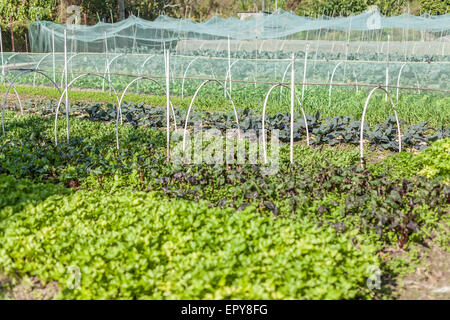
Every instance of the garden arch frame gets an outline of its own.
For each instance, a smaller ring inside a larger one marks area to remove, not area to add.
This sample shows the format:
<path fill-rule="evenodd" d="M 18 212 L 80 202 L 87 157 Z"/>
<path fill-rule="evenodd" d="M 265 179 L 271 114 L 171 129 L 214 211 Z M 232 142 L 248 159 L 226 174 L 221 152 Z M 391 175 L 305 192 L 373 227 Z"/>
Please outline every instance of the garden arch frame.
<path fill-rule="evenodd" d="M 86 55 L 89 56 L 89 53 L 80 52 L 78 53 L 73 54 L 67 59 L 67 63 L 68 67 L 73 58 L 80 56 Z M 62 74 L 61 81 L 61 85 L 59 86 L 63 87 L 63 85 L 65 72 L 63 69 Z M 97 65 L 94 63 L 92 63 L 97 73 L 99 73 L 99 71 Z M 68 70 L 68 75 L 72 74 L 73 72 L 73 64 L 70 65 L 71 71 L 69 72 Z M 89 59 L 88 61 L 90 61 Z M 104 89 L 103 90 L 104 92 Z"/>
<path fill-rule="evenodd" d="M 17 52 L 15 53 L 14 53 L 9 57 L 5 60 L 4 65 L 7 65 L 8 64 L 10 59 L 14 58 L 14 57 L 19 55 L 21 53 Z"/>

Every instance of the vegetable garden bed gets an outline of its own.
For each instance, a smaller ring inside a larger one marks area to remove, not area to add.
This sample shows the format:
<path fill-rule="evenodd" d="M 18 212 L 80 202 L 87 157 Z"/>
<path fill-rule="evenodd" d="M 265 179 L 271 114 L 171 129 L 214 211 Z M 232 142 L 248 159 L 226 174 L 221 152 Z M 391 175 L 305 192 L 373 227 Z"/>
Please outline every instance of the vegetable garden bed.
<path fill-rule="evenodd" d="M 306 103 L 308 125 L 311 131 L 311 146 L 305 146 L 305 127 L 300 116 L 295 121 L 294 163 L 289 163 L 288 132 L 289 117 L 281 104 L 273 107 L 266 121 L 269 130 L 280 129 L 280 160 L 277 174 L 261 176 L 261 164 L 179 164 L 165 161 L 165 109 L 144 104 L 124 104 L 122 111 L 124 124 L 119 127 L 121 149 L 115 149 L 115 107 L 104 102 L 74 102 L 70 123 L 71 141 L 65 141 L 65 120 L 58 120 L 58 145 L 54 144 L 53 134 L 55 100 L 26 101 L 25 116 L 8 109 L 5 114 L 5 131 L 0 140 L 0 270 L 9 280 L 2 290 L 5 296 L 14 291 L 14 284 L 28 277 L 59 287 L 52 298 L 77 299 L 151 298 L 162 299 L 354 299 L 397 298 L 396 290 L 386 284 L 412 265 L 399 258 L 384 259 L 383 254 L 393 247 L 408 253 L 429 238 L 448 251 L 448 222 L 450 197 L 449 138 L 447 97 L 434 96 L 426 98 L 444 111 L 428 110 L 434 117 L 429 121 L 414 111 L 425 107 L 418 104 L 409 106 L 409 116 L 401 117 L 403 141 L 407 151 L 396 154 L 396 131 L 386 109 L 374 108 L 367 134 L 365 169 L 360 168 L 357 133 L 351 128 L 359 128 L 360 110 L 347 106 L 342 109 L 324 111 Z M 199 100 L 199 109 L 192 114 L 189 130 L 200 120 L 205 128 L 212 127 L 222 130 L 233 127 L 233 116 L 228 105 L 213 112 L 210 106 L 222 98 Z M 240 125 L 246 130 L 260 128 L 261 114 L 254 110 L 239 108 Z M 177 125 L 182 127 L 186 111 L 186 101 L 181 98 L 175 106 Z M 368 286 L 374 267 L 379 268 L 382 276 L 379 289 Z M 80 271 L 79 286 L 74 289 L 71 266 Z M 319 93 L 309 101 L 327 101 L 327 96 Z M 352 114 L 341 114 L 341 110 L 352 110 Z M 384 95 L 376 104 L 383 106 Z"/>

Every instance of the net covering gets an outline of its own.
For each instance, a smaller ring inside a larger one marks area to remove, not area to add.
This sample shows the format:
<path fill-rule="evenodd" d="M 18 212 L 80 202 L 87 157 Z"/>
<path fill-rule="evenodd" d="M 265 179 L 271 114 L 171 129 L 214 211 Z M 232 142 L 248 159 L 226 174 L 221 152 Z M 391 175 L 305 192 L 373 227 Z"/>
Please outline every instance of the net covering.
<path fill-rule="evenodd" d="M 99 23 L 93 26 L 75 25 L 68 26 L 45 21 L 41 21 L 30 24 L 29 33 L 32 52 L 50 52 L 54 50 L 60 52 L 64 50 L 64 31 L 67 30 L 67 40 L 71 51 L 82 52 L 147 52 L 152 49 L 171 48 L 177 50 L 199 48 L 199 43 L 188 43 L 192 40 L 225 40 L 229 38 L 234 41 L 267 40 L 331 40 L 366 41 L 373 40 L 373 33 L 377 30 L 391 30 L 381 35 L 391 34 L 393 40 L 410 41 L 416 38 L 422 42 L 426 40 L 430 41 L 445 37 L 450 29 L 450 14 L 435 16 L 426 15 L 420 16 L 405 15 L 390 17 L 383 16 L 377 11 L 367 11 L 358 15 L 353 15 L 348 17 L 332 18 L 324 16 L 316 19 L 298 16 L 290 12 L 280 10 L 274 13 L 256 16 L 243 20 L 233 17 L 225 19 L 217 16 L 203 22 L 197 22 L 187 19 L 176 19 L 165 16 L 161 16 L 152 22 L 133 16 L 116 23 Z M 271 50 L 280 50 L 282 43 L 273 42 L 276 46 L 270 46 Z M 253 50 L 255 46 L 241 45 L 241 50 Z M 207 48 L 213 47 L 219 44 L 205 43 Z M 426 33 L 428 33 L 428 39 L 424 39 Z M 378 40 L 387 40 L 383 38 Z"/>
<path fill-rule="evenodd" d="M 222 81 L 230 92 L 252 89 L 252 94 L 258 90 L 263 98 L 271 83 L 289 83 L 293 53 L 295 60 L 295 81 L 328 86 L 342 84 L 352 90 L 360 90 L 363 84 L 407 87 L 418 93 L 423 89 L 450 90 L 450 14 L 439 16 L 409 16 L 385 17 L 376 11 L 365 12 L 359 15 L 342 18 L 323 17 L 316 19 L 297 16 L 289 12 L 279 11 L 272 14 L 260 15 L 244 20 L 214 17 L 202 23 L 162 16 L 154 21 L 147 21 L 134 16 L 115 24 L 101 23 L 94 26 L 67 26 L 44 21 L 33 23 L 29 27 L 32 53 L 1 53 L 2 81 L 10 80 L 22 69 L 38 69 L 46 73 L 62 87 L 64 83 L 64 47 L 66 43 L 68 81 L 85 72 L 98 74 L 107 79 L 89 82 L 85 87 L 107 90 L 109 81 L 117 90 L 123 90 L 130 81 L 140 76 L 164 79 L 166 75 L 164 66 L 163 49 L 169 49 L 170 56 L 171 93 L 182 96 L 192 95 L 203 79 L 216 79 Z M 52 84 L 39 74 L 20 77 L 20 82 L 47 85 Z M 131 87 L 137 93 L 142 91 L 147 84 L 139 81 Z M 83 86 L 83 79 L 76 82 L 73 86 Z"/>

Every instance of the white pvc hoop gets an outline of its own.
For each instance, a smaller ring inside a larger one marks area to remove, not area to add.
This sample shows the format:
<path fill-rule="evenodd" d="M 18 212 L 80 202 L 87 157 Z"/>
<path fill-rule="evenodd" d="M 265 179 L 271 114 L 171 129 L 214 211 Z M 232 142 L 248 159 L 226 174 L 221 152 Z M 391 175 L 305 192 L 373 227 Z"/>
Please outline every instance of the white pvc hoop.
<path fill-rule="evenodd" d="M 104 87 L 105 83 L 106 75 L 108 76 L 108 80 L 109 84 L 111 83 L 111 79 L 110 74 L 111 74 L 110 69 L 111 64 L 117 59 L 121 57 L 126 55 L 126 53 L 122 53 L 114 57 L 109 61 L 107 63 L 105 70 L 102 86 Z M 111 91 L 111 86 L 110 89 Z"/>
<path fill-rule="evenodd" d="M 11 55 L 11 56 L 7 58 L 4 64 L 4 65 L 8 65 L 10 59 L 14 58 L 16 56 L 20 54 L 18 52 Z M 15 64 L 14 65 L 15 67 Z"/>
<path fill-rule="evenodd" d="M 15 86 L 13 83 L 12 87 L 18 100 L 20 109 L 21 115 L 23 115 L 23 106 L 21 101 L 20 96 L 17 91 Z M 0 74 L 0 78 L 1 77 L 5 80 L 7 80 L 6 76 Z"/>
<path fill-rule="evenodd" d="M 69 64 L 73 58 L 78 57 L 76 56 L 89 55 L 86 53 L 78 53 L 71 55 L 67 60 L 67 65 L 69 65 Z M 64 76 L 64 72 L 63 72 L 61 80 L 61 87 L 63 86 Z M 93 62 L 94 69 L 95 67 L 96 72 L 99 72 L 97 65 L 94 63 Z M 71 66 L 71 70 L 73 65 L 73 63 Z M 53 55 L 53 59 L 55 58 Z M 73 73 L 73 70 L 72 72 L 69 73 Z"/>
<path fill-rule="evenodd" d="M 236 65 L 236 63 L 241 60 L 238 59 L 234 61 L 229 65 L 225 79 L 226 80 L 228 80 L 224 82 L 225 87 L 224 88 L 224 94 L 227 94 L 225 93 L 227 86 L 227 82 L 229 81 L 229 92 L 232 93 L 232 78 L 231 69 L 235 63 Z"/>
<path fill-rule="evenodd" d="M 82 53 L 76 53 L 72 55 L 67 59 L 67 66 L 69 66 L 69 64 L 73 58 L 81 54 Z M 61 80 L 61 87 L 63 87 L 64 78 L 65 74 L 63 73 Z M 71 73 L 73 73 L 73 68 L 71 67 Z M 66 70 L 63 71 L 66 72 Z M 67 71 L 68 73 L 68 68 Z M 70 65 L 72 66 L 74 65 Z"/>
<path fill-rule="evenodd" d="M 406 63 L 404 63 L 401 67 L 398 75 L 397 82 L 396 97 L 397 103 L 399 99 L 399 88 L 401 75 L 404 68 L 405 67 L 410 64 Z M 416 80 L 417 88 L 419 95 L 420 93 L 420 83 L 419 83 L 417 75 L 415 71 L 413 70 L 412 70 Z"/>
<path fill-rule="evenodd" d="M 332 72 L 330 80 L 329 95 L 329 107 L 331 107 L 331 100 L 332 84 L 334 76 L 334 75 L 337 69 L 343 62 L 342 61 L 338 63 L 334 68 Z"/>
<path fill-rule="evenodd" d="M 182 87 L 181 94 L 183 100 L 184 97 L 184 86 L 185 80 L 187 73 L 188 70 L 192 63 L 199 59 L 201 57 L 199 56 L 190 61 L 186 68 L 184 73 L 183 76 L 182 83 Z"/>
<path fill-rule="evenodd" d="M 192 108 L 194 102 L 201 88 L 210 82 L 215 82 L 219 84 L 220 86 L 224 87 L 224 86 L 220 81 L 213 79 L 208 79 L 203 82 L 197 89 L 194 94 L 193 98 L 191 100 L 186 116 L 184 129 L 183 136 L 183 154 L 185 151 L 186 137 L 187 127 L 189 119 L 190 112 Z M 231 96 L 227 90 L 227 94 L 229 99 L 232 104 L 236 120 L 236 122 L 238 126 L 238 139 L 242 138 L 241 137 L 240 132 L 239 118 L 238 117 L 236 108 Z"/>
<path fill-rule="evenodd" d="M 89 56 L 89 54 L 87 53 L 80 52 L 82 53 L 77 53 L 68 58 L 68 64 L 70 63 L 72 59 L 78 56 L 82 56 L 85 55 Z M 98 65 L 92 62 L 91 64 L 93 65 L 97 73 L 99 73 L 99 71 L 97 66 Z M 72 70 L 73 65 L 72 63 L 71 68 Z M 90 59 L 87 61 L 91 61 Z"/>
<path fill-rule="evenodd" d="M 161 84 L 155 79 L 149 77 L 143 76 L 139 76 L 139 77 L 134 79 L 129 83 L 128 83 L 123 92 L 120 98 L 119 103 L 119 108 L 121 111 L 121 105 L 124 97 L 129 87 L 135 82 L 141 80 L 149 80 L 159 85 L 160 87 L 164 92 L 165 94 L 165 90 Z M 175 130 L 177 130 L 177 126 L 176 117 L 174 110 L 172 101 L 170 100 L 171 109 L 172 111 L 174 124 Z"/>
<path fill-rule="evenodd" d="M 394 114 L 396 119 L 398 134 L 398 144 L 399 154 L 401 151 L 401 136 L 400 125 L 395 105 L 389 93 L 384 87 L 379 86 L 374 88 L 370 91 L 370 92 L 365 102 L 365 104 L 363 110 L 361 121 L 360 134 L 360 154 L 361 166 L 364 167 L 363 143 L 364 123 L 365 116 L 368 105 L 372 95 L 378 89 L 383 90 L 389 98 L 392 107 L 394 111 Z"/>
<path fill-rule="evenodd" d="M 258 52 L 261 54 L 264 43 L 266 40 L 267 39 L 263 39 L 262 41 L 259 49 Z"/>
<path fill-rule="evenodd" d="M 262 139 L 263 147 L 264 163 L 267 163 L 267 150 L 265 134 L 265 119 L 267 102 L 272 90 L 279 86 L 286 87 L 287 89 L 291 89 L 286 85 L 281 83 L 277 84 L 276 84 L 271 87 L 266 95 L 263 107 L 262 120 Z M 306 135 L 307 143 L 308 147 L 310 145 L 309 138 L 309 131 L 305 112 L 302 105 L 301 101 L 295 93 L 294 93 L 296 100 L 299 105 L 302 112 L 305 124 L 306 130 Z M 293 148 L 292 141 L 291 142 L 291 149 Z"/>
<path fill-rule="evenodd" d="M 284 83 L 284 82 L 287 72 L 292 65 L 292 61 L 291 63 L 289 63 L 285 70 L 284 74 L 283 72 L 282 81 L 280 82 Z M 281 104 L 282 94 L 282 90 L 284 86 L 280 86 L 280 102 Z"/>
<path fill-rule="evenodd" d="M 61 93 L 61 91 L 57 84 L 49 77 L 44 73 L 42 71 L 33 69 L 28 69 L 30 70 L 25 70 L 20 73 L 20 74 L 16 75 L 10 83 L 8 89 L 6 90 L 4 99 L 2 105 L 2 130 L 3 134 L 5 133 L 4 118 L 4 112 L 7 99 L 10 89 L 13 87 L 19 100 L 20 104 L 21 105 L 20 98 L 15 88 L 14 84 L 18 78 L 24 75 L 35 72 L 39 73 L 48 78 L 54 85 L 57 90 Z M 21 113 L 23 114 L 23 110 L 21 106 Z"/>
<path fill-rule="evenodd" d="M 121 114 L 119 104 L 119 100 L 116 89 L 114 88 L 110 82 L 101 75 L 93 73 L 86 73 L 78 76 L 71 81 L 61 95 L 59 100 L 55 114 L 54 134 L 55 136 L 55 145 L 57 145 L 57 123 L 59 110 L 62 100 L 65 95 L 68 95 L 68 91 L 74 82 L 81 78 L 89 76 L 94 76 L 99 77 L 105 79 L 113 90 L 117 100 L 116 119 L 116 145 L 118 150 L 119 148 L 119 137 L 118 133 L 119 119 L 119 114 Z M 68 113 L 66 109 L 66 119 L 67 129 L 69 125 Z M 69 135 L 67 135 L 68 139 L 69 142 Z"/>
<path fill-rule="evenodd" d="M 38 70 L 40 65 L 44 59 L 52 54 L 51 52 L 49 53 L 48 53 L 42 57 L 39 61 L 36 66 L 36 70 L 37 68 Z M 34 73 L 33 76 L 33 88 L 35 85 L 36 73 Z"/>
<path fill-rule="evenodd" d="M 141 76 L 142 72 L 144 69 L 145 65 L 151 58 L 155 56 L 156 55 L 151 55 L 145 59 L 140 68 L 138 71 L 138 76 Z M 139 83 L 138 81 L 136 88 L 136 93 L 138 93 L 139 89 Z"/>

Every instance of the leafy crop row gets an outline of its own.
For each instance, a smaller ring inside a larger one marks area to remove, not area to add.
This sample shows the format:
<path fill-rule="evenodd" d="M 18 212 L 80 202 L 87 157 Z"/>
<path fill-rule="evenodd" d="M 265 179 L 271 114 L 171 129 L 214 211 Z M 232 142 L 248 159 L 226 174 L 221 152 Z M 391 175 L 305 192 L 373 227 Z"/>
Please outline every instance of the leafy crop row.
<path fill-rule="evenodd" d="M 319 110 L 313 115 L 306 115 L 309 133 L 312 138 L 311 143 L 317 145 L 359 144 L 361 123 L 351 116 L 323 117 Z M 123 121 L 135 127 L 140 126 L 148 126 L 152 128 L 164 128 L 166 124 L 166 108 L 148 106 L 143 103 L 124 103 L 122 107 Z M 436 130 L 431 127 L 427 126 L 427 122 L 406 126 L 402 131 L 402 146 L 420 150 L 426 147 L 430 142 L 450 136 L 450 128 L 442 126 Z M 376 125 L 372 128 L 365 122 L 365 129 L 364 138 L 368 140 L 372 148 L 394 151 L 398 150 L 398 134 L 395 119 L 392 115 L 384 122 Z M 200 123 L 203 129 L 215 128 L 224 133 L 228 129 L 237 128 L 236 120 L 233 112 L 226 113 L 213 111 L 192 111 L 188 123 L 189 130 Z M 92 104 L 78 103 L 71 108 L 84 118 L 93 121 L 102 121 L 115 122 L 117 116 L 116 111 L 116 106 L 112 104 L 103 105 L 98 103 Z M 279 140 L 286 143 L 290 142 L 290 115 L 287 111 L 266 115 L 265 127 L 269 132 L 275 129 L 279 131 Z M 262 114 L 256 110 L 244 109 L 246 110 L 238 110 L 239 128 L 246 132 L 250 130 L 262 130 Z M 294 141 L 297 142 L 306 140 L 306 126 L 302 114 L 296 113 L 294 121 Z M 53 115 L 57 105 L 51 102 L 31 104 L 28 109 L 35 110 L 41 115 Z M 175 117 L 179 128 L 184 127 L 187 111 L 181 108 L 175 108 Z M 401 120 L 402 125 L 406 124 Z"/>
<path fill-rule="evenodd" d="M 46 281 L 57 280 L 63 289 L 60 293 L 61 298 L 102 299 L 122 298 L 179 299 L 226 298 L 263 299 L 306 298 L 313 299 L 365 298 L 370 296 L 370 291 L 364 287 L 369 266 L 378 264 L 373 247 L 362 243 L 355 247 L 358 240 L 353 231 L 338 235 L 331 227 L 321 227 L 258 215 L 253 207 L 234 214 L 232 210 L 210 209 L 205 202 L 165 201 L 150 193 L 117 193 L 112 196 L 105 193 L 91 192 L 79 192 L 65 197 L 55 195 L 35 205 L 29 205 L 12 213 L 9 206 L 1 208 L 0 235 L 2 242 L 0 249 L 0 264 L 6 272 L 34 276 Z M 17 181 L 10 177 L 0 176 L 0 192 L 8 198 L 10 192 L 20 186 L 27 188 L 29 182 Z M 77 266 L 81 271 L 81 289 L 71 290 L 67 288 L 69 266 Z"/>
<path fill-rule="evenodd" d="M 345 52 L 328 52 L 321 50 L 316 52 L 309 52 L 309 59 L 328 60 L 345 60 L 382 61 L 386 61 L 386 54 L 378 52 L 367 52 L 355 53 L 351 52 L 346 55 Z M 234 59 L 290 59 L 293 53 L 280 50 L 278 51 L 267 51 L 253 50 L 249 51 L 241 50 L 237 51 L 233 50 L 230 53 L 230 57 Z M 181 54 L 194 57 L 221 57 L 225 59 L 228 58 L 228 50 L 199 49 L 197 50 L 183 50 Z M 431 55 L 419 55 L 409 55 L 406 57 L 406 61 L 413 62 L 427 62 L 450 61 L 448 56 L 435 54 Z M 141 47 L 137 49 L 139 53 L 156 54 L 163 55 L 163 50 L 156 49 L 145 47 Z M 405 55 L 396 53 L 390 53 L 389 58 L 392 61 L 405 61 Z M 111 50 L 110 53 L 132 53 L 133 48 L 122 48 L 115 50 Z M 295 52 L 295 59 L 303 59 L 305 55 L 305 52 L 300 50 Z"/>
<path fill-rule="evenodd" d="M 375 266 L 388 273 L 376 252 L 394 244 L 404 248 L 430 237 L 442 221 L 448 223 L 450 196 L 448 163 L 448 139 L 439 138 L 416 156 L 405 152 L 379 160 L 387 154 L 369 150 L 367 169 L 359 169 L 359 151 L 343 142 L 340 146 L 295 146 L 295 164 L 289 164 L 289 148 L 281 145 L 279 170 L 275 175 L 262 176 L 260 164 L 227 165 L 187 164 L 183 166 L 165 160 L 165 132 L 159 128 L 164 117 L 163 109 L 126 104 L 123 118 L 132 124 L 136 117 L 144 115 L 153 123 L 120 126 L 121 148 L 118 152 L 114 146 L 114 125 L 95 115 L 103 110 L 108 115 L 101 105 L 91 106 L 79 104 L 86 119 L 70 117 L 71 141 L 53 145 L 53 117 L 6 112 L 6 132 L 0 138 L 0 271 L 12 278 L 34 277 L 45 282 L 56 281 L 60 289 L 58 298 L 69 299 L 113 298 L 192 299 L 214 298 L 219 299 L 340 299 L 371 298 L 380 293 L 368 290 L 366 281 Z M 221 113 L 196 113 L 193 119 L 210 118 L 209 126 L 218 123 L 232 125 L 232 116 Z M 314 130 L 326 125 L 338 126 L 345 123 L 344 118 L 324 119 L 315 115 L 308 117 Z M 70 290 L 72 266 L 80 269 L 80 288 Z M 251 128 L 256 114 L 242 110 L 243 124 Z M 279 113 L 268 117 L 273 127 L 279 117 L 284 124 L 286 115 Z M 36 110 L 41 113 L 54 107 L 53 103 L 44 104 Z M 425 132 L 418 125 L 414 134 Z M 184 110 L 177 108 L 180 118 Z M 61 142 L 65 133 L 60 129 Z"/>
<path fill-rule="evenodd" d="M 307 217 L 318 223 L 330 223 L 341 229 L 358 229 L 363 233 L 377 233 L 383 243 L 400 243 L 403 247 L 410 235 L 418 234 L 411 239 L 419 240 L 428 235 L 427 229 L 440 219 L 449 196 L 449 187 L 438 180 L 430 182 L 416 177 L 421 167 L 413 173 L 399 177 L 383 170 L 375 165 L 374 172 L 359 169 L 355 164 L 359 161 L 357 150 L 350 152 L 345 150 L 333 155 L 334 151 L 316 152 L 310 147 L 296 146 L 295 163 L 291 166 L 287 160 L 288 149 L 282 146 L 279 171 L 275 175 L 263 176 L 260 172 L 261 165 L 220 165 L 194 164 L 182 166 L 165 160 L 164 149 L 164 132 L 146 127 L 121 127 L 123 148 L 118 154 L 113 145 L 113 126 L 98 122 L 72 119 L 72 141 L 55 146 L 52 139 L 52 119 L 45 119 L 34 116 L 27 116 L 23 118 L 16 118 L 16 129 L 8 133 L 0 146 L 2 153 L 0 157 L 2 165 L 1 171 L 22 178 L 31 178 L 37 181 L 60 182 L 69 187 L 109 190 L 113 191 L 125 188 L 142 191 L 156 191 L 171 198 L 179 198 L 196 201 L 207 199 L 213 206 L 241 210 L 250 205 L 255 205 L 260 211 L 282 216 Z M 445 175 L 436 174 L 437 178 L 446 179 Z M 414 162 L 409 160 L 408 167 Z"/>

